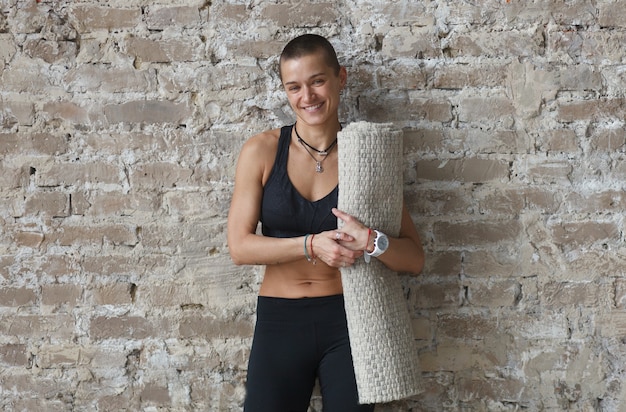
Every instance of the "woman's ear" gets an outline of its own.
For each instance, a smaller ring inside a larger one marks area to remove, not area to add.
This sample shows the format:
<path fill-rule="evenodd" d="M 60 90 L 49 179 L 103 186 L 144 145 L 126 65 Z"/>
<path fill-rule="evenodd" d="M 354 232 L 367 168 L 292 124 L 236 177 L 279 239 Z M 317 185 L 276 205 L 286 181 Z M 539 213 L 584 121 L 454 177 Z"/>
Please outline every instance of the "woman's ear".
<path fill-rule="evenodd" d="M 345 67 L 343 66 L 340 67 L 339 75 L 340 81 L 340 85 L 342 89 L 346 86 L 347 82 L 347 71 Z"/>

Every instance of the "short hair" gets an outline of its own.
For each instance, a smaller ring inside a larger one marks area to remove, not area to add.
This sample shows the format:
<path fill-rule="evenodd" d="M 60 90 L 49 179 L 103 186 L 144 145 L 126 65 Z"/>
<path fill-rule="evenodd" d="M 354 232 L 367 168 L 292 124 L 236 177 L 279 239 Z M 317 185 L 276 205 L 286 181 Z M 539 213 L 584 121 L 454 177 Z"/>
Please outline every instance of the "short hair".
<path fill-rule="evenodd" d="M 322 36 L 315 34 L 304 34 L 293 39 L 285 46 L 280 56 L 279 63 L 279 75 L 282 80 L 281 66 L 284 61 L 310 55 L 320 51 L 323 53 L 326 64 L 334 70 L 337 75 L 340 70 L 340 65 L 335 50 L 329 41 Z"/>

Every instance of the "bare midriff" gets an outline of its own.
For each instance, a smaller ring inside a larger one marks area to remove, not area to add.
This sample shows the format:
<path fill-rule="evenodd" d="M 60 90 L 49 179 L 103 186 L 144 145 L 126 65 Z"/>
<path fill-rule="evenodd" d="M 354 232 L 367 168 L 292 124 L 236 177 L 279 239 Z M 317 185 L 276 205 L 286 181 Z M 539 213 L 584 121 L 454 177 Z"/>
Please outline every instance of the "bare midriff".
<path fill-rule="evenodd" d="M 269 297 L 292 298 L 317 297 L 335 295 L 343 293 L 340 270 L 333 268 L 319 261 L 315 264 L 304 259 L 287 263 L 270 265 L 266 266 L 263 282 L 260 288 L 259 295 Z"/>

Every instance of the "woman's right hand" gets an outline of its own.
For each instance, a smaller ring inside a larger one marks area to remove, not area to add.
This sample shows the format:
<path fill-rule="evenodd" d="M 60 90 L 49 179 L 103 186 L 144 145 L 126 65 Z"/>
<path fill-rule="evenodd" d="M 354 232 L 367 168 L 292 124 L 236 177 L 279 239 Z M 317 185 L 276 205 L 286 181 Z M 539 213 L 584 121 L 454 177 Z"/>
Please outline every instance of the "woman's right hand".
<path fill-rule="evenodd" d="M 311 237 L 311 251 L 313 257 L 329 266 L 337 268 L 348 267 L 354 264 L 356 260 L 364 254 L 361 250 L 354 251 L 341 244 L 344 242 L 353 242 L 354 238 L 348 234 L 338 230 L 322 232 Z"/>

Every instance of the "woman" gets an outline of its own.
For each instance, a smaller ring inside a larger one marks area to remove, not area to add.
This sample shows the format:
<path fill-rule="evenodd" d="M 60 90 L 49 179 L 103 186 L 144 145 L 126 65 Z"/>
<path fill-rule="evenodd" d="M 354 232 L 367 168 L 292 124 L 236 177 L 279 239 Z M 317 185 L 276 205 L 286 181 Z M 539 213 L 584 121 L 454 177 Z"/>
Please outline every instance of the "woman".
<path fill-rule="evenodd" d="M 296 116 L 294 125 L 267 131 L 252 137 L 244 144 L 239 157 L 232 200 L 228 220 L 228 243 L 232 259 L 236 265 L 266 265 L 258 299 L 257 320 L 248 369 L 247 392 L 244 410 L 250 412 L 263 411 L 274 412 L 307 410 L 315 380 L 319 379 L 325 412 L 372 411 L 374 405 L 359 405 L 343 303 L 343 291 L 339 268 L 353 265 L 357 259 L 375 257 L 394 271 L 420 273 L 424 260 L 420 238 L 407 210 L 403 208 L 400 235 L 395 239 L 365 226 L 356 218 L 336 209 L 338 196 L 337 134 L 341 127 L 338 116 L 339 98 L 347 79 L 346 69 L 340 66 L 332 45 L 323 37 L 309 34 L 295 38 L 286 45 L 279 60 L 279 74 L 290 105 Z M 262 235 L 255 233 L 259 220 L 262 224 Z M 344 222 L 341 232 L 337 230 L 337 218 Z"/>

